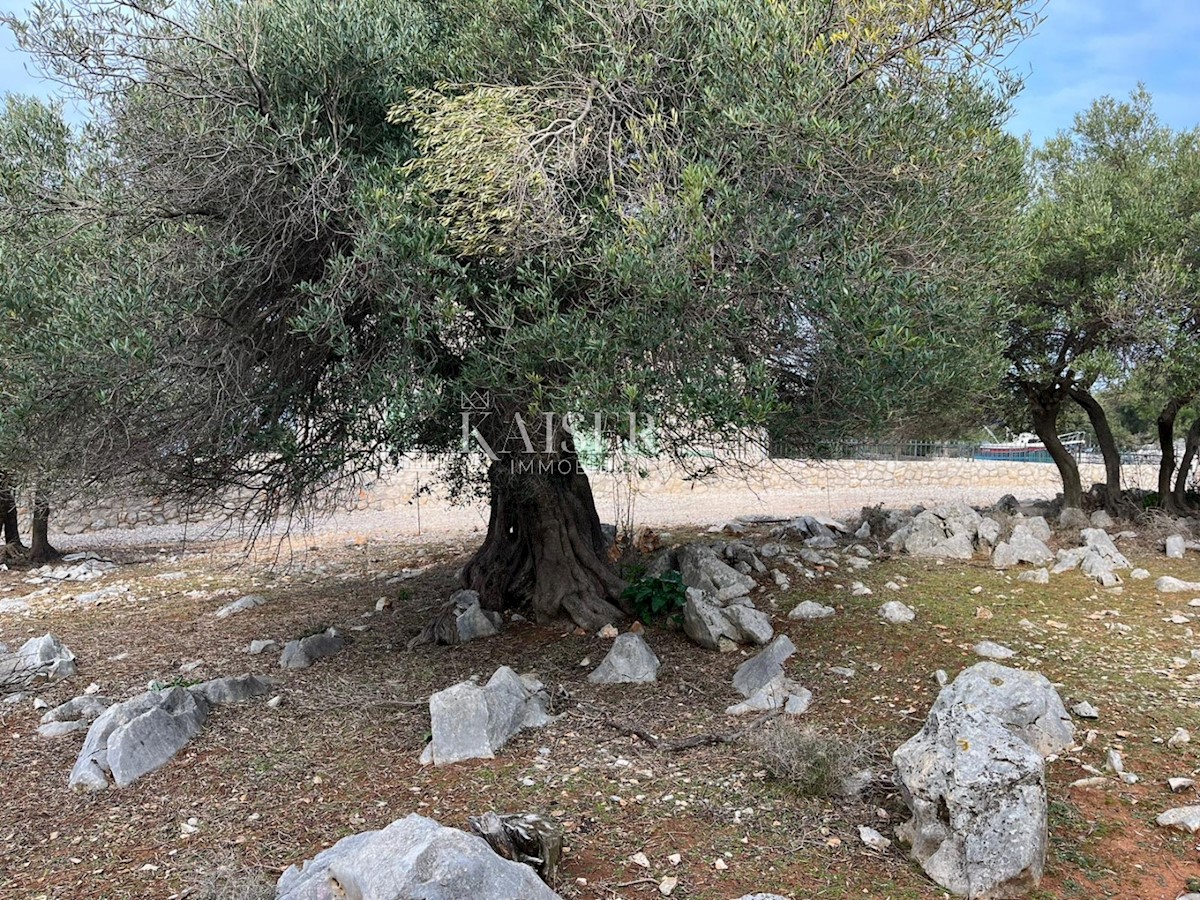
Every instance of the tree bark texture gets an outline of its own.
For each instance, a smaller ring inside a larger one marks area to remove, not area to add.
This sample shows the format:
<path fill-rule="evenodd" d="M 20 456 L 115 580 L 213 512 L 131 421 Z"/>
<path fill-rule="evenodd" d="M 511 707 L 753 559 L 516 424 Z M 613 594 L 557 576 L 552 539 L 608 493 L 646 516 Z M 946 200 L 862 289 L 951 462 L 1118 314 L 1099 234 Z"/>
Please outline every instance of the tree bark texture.
<path fill-rule="evenodd" d="M 1070 396 L 1087 414 L 1101 450 L 1106 472 L 1106 491 L 1105 504 L 1110 513 L 1116 513 L 1121 496 L 1121 462 L 1120 453 L 1103 406 L 1085 389 L 1077 386 L 1070 389 Z"/>
<path fill-rule="evenodd" d="M 48 526 L 51 510 L 47 498 L 41 492 L 35 492 L 33 500 L 33 513 L 31 527 L 31 543 L 29 551 L 29 558 L 32 563 L 43 563 L 58 557 L 59 553 L 50 543 L 48 537 Z"/>
<path fill-rule="evenodd" d="M 26 549 L 20 539 L 19 526 L 19 520 L 15 490 L 12 480 L 6 475 L 0 472 L 0 513 L 3 517 L 3 545 L 15 551 L 22 551 Z"/>
<path fill-rule="evenodd" d="M 463 586 L 478 592 L 484 609 L 503 610 L 529 603 L 538 622 L 550 621 L 565 614 L 589 632 L 624 619 L 626 614 L 616 605 L 625 586 L 611 562 L 589 482 L 572 455 L 562 457 L 551 473 L 514 471 L 512 458 L 505 457 L 492 463 L 489 474 L 491 506 L 488 531 L 483 544 L 463 570 Z"/>
<path fill-rule="evenodd" d="M 1027 387 L 1026 392 L 1035 431 L 1047 449 L 1062 478 L 1064 490 L 1064 508 L 1082 508 L 1082 485 L 1077 461 L 1059 438 L 1057 431 L 1058 417 L 1066 395 L 1057 389 L 1039 390 Z"/>
<path fill-rule="evenodd" d="M 1160 508 L 1169 511 L 1176 511 L 1173 490 L 1173 477 L 1176 465 L 1176 458 L 1174 444 L 1174 425 L 1179 412 L 1184 408 L 1190 398 L 1186 397 L 1174 397 L 1164 406 L 1157 419 L 1157 431 L 1161 454 L 1157 483 Z"/>
<path fill-rule="evenodd" d="M 1173 495 L 1176 508 L 1180 510 L 1194 511 L 1195 505 L 1189 502 L 1187 496 L 1189 477 L 1198 452 L 1200 448 L 1200 414 L 1198 414 L 1191 424 L 1187 433 L 1184 452 L 1175 479 Z"/>

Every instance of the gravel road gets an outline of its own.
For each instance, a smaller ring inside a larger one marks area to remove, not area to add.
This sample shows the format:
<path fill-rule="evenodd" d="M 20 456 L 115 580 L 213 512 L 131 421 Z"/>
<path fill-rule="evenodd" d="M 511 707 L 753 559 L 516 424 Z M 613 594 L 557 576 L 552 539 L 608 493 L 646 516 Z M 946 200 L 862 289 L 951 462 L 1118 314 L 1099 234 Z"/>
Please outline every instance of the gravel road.
<path fill-rule="evenodd" d="M 1007 491 L 990 488 L 951 487 L 838 489 L 798 485 L 793 488 L 760 490 L 736 479 L 715 484 L 698 485 L 692 490 L 657 491 L 651 488 L 636 496 L 633 508 L 633 523 L 661 527 L 710 524 L 743 515 L 793 516 L 814 514 L 845 518 L 857 517 L 863 506 L 903 507 L 963 501 L 976 505 L 990 505 Z M 420 504 L 399 505 L 383 511 L 369 510 L 338 513 L 307 523 L 278 523 L 261 536 L 269 540 L 290 539 L 319 543 L 376 541 L 437 542 L 463 539 L 487 529 L 487 506 L 458 506 L 426 497 Z M 72 536 L 58 535 L 55 544 L 65 552 L 219 540 L 242 540 L 249 534 L 242 527 L 227 525 L 169 525 L 105 530 Z M 623 521 L 622 504 L 601 485 L 596 489 L 596 502 L 602 521 Z M 1029 495 L 1014 484 L 1012 492 L 1024 499 Z"/>

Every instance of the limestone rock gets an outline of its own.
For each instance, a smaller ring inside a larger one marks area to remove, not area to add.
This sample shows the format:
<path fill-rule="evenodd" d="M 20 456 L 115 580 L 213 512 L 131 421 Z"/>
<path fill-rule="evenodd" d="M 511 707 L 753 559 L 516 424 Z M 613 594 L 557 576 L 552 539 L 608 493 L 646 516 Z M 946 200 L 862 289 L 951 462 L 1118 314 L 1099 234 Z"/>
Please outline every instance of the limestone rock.
<path fill-rule="evenodd" d="M 980 522 L 977 529 L 977 533 L 978 539 L 982 545 L 990 546 L 994 546 L 999 539 L 1002 529 L 1000 522 L 993 518 L 989 517 L 984 517 Z"/>
<path fill-rule="evenodd" d="M 1165 542 L 1165 553 L 1168 558 L 1177 559 L 1183 559 L 1185 554 L 1185 538 L 1181 535 L 1176 534 L 1168 537 Z"/>
<path fill-rule="evenodd" d="M 698 544 L 691 544 L 678 549 L 677 554 L 680 574 L 685 585 L 715 597 L 718 602 L 724 602 L 749 593 L 756 585 L 754 579 L 737 571 L 720 559 L 712 548 Z"/>
<path fill-rule="evenodd" d="M 263 640 L 252 640 L 247 648 L 246 652 L 252 655 L 258 655 L 264 653 L 280 651 L 282 648 L 278 641 L 271 639 Z"/>
<path fill-rule="evenodd" d="M 974 557 L 974 546 L 969 535 L 962 533 L 953 535 L 935 546 L 932 553 L 923 554 L 943 559 L 969 560 Z"/>
<path fill-rule="evenodd" d="M 1026 531 L 1038 540 L 1044 542 L 1050 541 L 1052 535 L 1052 531 L 1044 516 L 1033 516 L 1025 519 L 1019 523 L 1018 528 L 1013 530 L 1022 529 Z"/>
<path fill-rule="evenodd" d="M 870 848 L 881 852 L 889 849 L 892 842 L 875 829 L 868 826 L 864 826 L 860 825 L 858 829 L 859 837 L 863 844 Z"/>
<path fill-rule="evenodd" d="M 988 659 L 999 660 L 1004 660 L 1009 659 L 1016 655 L 1016 652 L 1006 646 L 990 641 L 981 641 L 975 645 L 973 649 L 976 654 Z"/>
<path fill-rule="evenodd" d="M 799 620 L 808 620 L 824 618 L 835 615 L 835 609 L 811 600 L 805 600 L 796 605 L 788 614 L 788 619 Z"/>
<path fill-rule="evenodd" d="M 588 677 L 589 682 L 606 684 L 655 682 L 660 661 L 640 634 L 626 633 L 620 635 L 614 640 L 612 648 L 601 663 Z"/>
<path fill-rule="evenodd" d="M 224 605 L 214 612 L 214 616 L 219 619 L 224 619 L 237 613 L 257 607 L 265 603 L 266 599 L 259 595 L 246 595 L 236 600 Z"/>
<path fill-rule="evenodd" d="M 878 615 L 886 622 L 890 624 L 903 624 L 912 622 L 915 618 L 915 611 L 905 604 L 899 601 L 888 601 L 879 608 Z"/>
<path fill-rule="evenodd" d="M 287 642 L 281 654 L 280 664 L 282 668 L 297 669 L 308 668 L 316 660 L 334 655 L 344 647 L 345 642 L 340 632 L 332 627 L 323 632 Z"/>
<path fill-rule="evenodd" d="M 1023 572 L 1018 575 L 1018 581 L 1040 584 L 1048 584 L 1050 580 L 1050 574 L 1049 570 L 1043 567 L 1038 569 L 1030 570 Z"/>
<path fill-rule="evenodd" d="M 727 715 L 741 715 L 752 712 L 763 712 L 783 707 L 785 712 L 792 715 L 805 713 L 811 704 L 812 696 L 811 692 L 797 683 L 789 679 L 781 671 L 778 675 L 749 695 L 746 700 L 730 706 L 726 710 Z"/>
<path fill-rule="evenodd" d="M 1170 576 L 1162 576 L 1156 580 L 1155 584 L 1156 590 L 1162 593 L 1195 593 L 1200 592 L 1200 583 L 1183 581 L 1183 580 Z"/>
<path fill-rule="evenodd" d="M 548 697 L 541 683 L 531 675 L 519 676 L 510 668 L 501 666 L 483 688 L 470 681 L 460 683 L 431 695 L 429 702 L 432 736 L 425 759 L 439 766 L 474 758 L 490 759 L 513 735 L 525 728 L 542 727 L 551 720 L 546 712 Z"/>
<path fill-rule="evenodd" d="M 937 506 L 930 512 L 943 522 L 945 528 L 950 535 L 966 535 L 973 538 L 977 533 L 978 527 L 983 518 L 980 513 L 965 503 L 954 503 Z"/>
<path fill-rule="evenodd" d="M 774 636 L 774 631 L 768 616 L 761 611 L 749 606 L 730 604 L 723 613 L 736 630 L 740 641 L 761 646 L 769 643 Z"/>
<path fill-rule="evenodd" d="M 779 635 L 759 653 L 741 665 L 733 677 L 734 686 L 744 697 L 749 697 L 782 674 L 784 663 L 795 652 L 796 648 L 787 635 Z"/>
<path fill-rule="evenodd" d="M 1200 805 L 1194 805 L 1171 809 L 1164 812 L 1156 818 L 1156 822 L 1159 826 L 1172 828 L 1194 834 L 1200 831 Z"/>
<path fill-rule="evenodd" d="M 1081 701 L 1074 706 L 1071 711 L 1077 717 L 1089 719 L 1098 719 L 1100 714 L 1098 710 L 1090 703 L 1086 701 Z"/>
<path fill-rule="evenodd" d="M 992 565 L 997 568 L 1007 568 L 1020 563 L 1028 563 L 1033 565 L 1042 566 L 1053 560 L 1054 556 L 1041 538 L 1030 530 L 1028 523 L 1021 523 L 1014 529 L 1007 542 L 997 544 L 992 556 Z"/>
<path fill-rule="evenodd" d="M 1059 516 L 1059 525 L 1063 528 L 1084 528 L 1091 524 L 1087 515 L 1080 509 L 1073 507 L 1066 507 L 1061 512 Z"/>
<path fill-rule="evenodd" d="M 1092 527 L 1106 530 L 1112 528 L 1117 524 L 1115 519 L 1104 509 L 1098 509 L 1091 514 L 1090 523 Z"/>
<path fill-rule="evenodd" d="M 75 674 L 77 669 L 74 654 L 56 637 L 49 633 L 40 637 L 29 639 L 13 654 L 0 657 L 0 687 L 26 687 L 39 681 L 56 682 Z"/>
<path fill-rule="evenodd" d="M 1042 675 L 985 660 L 964 670 L 940 692 L 933 705 L 931 713 L 957 706 L 978 710 L 995 719 L 1044 756 L 1060 752 L 1074 744 L 1074 725 L 1053 685 Z"/>
<path fill-rule="evenodd" d="M 488 734 L 488 709 L 486 693 L 473 682 L 463 682 L 433 694 L 429 701 L 432 737 L 422 761 L 442 765 L 475 758 L 494 759 L 494 752 Z"/>
<path fill-rule="evenodd" d="M 87 722 L 81 719 L 70 721 L 56 721 L 40 724 L 37 729 L 38 736 L 43 739 L 49 740 L 86 730 L 88 726 Z"/>
<path fill-rule="evenodd" d="M 1055 575 L 1078 568 L 1087 550 L 1081 547 L 1067 549 L 1065 548 L 1058 551 L 1056 561 L 1054 565 L 1050 570 L 1050 574 Z"/>
<path fill-rule="evenodd" d="M 783 526 L 783 533 L 796 537 L 808 539 L 816 537 L 833 539 L 834 534 L 830 527 L 816 517 L 804 515 L 793 519 Z"/>
<path fill-rule="evenodd" d="M 1187 729 L 1180 727 L 1175 730 L 1171 737 L 1167 739 L 1166 746 L 1171 749 L 1176 749 L 1189 743 L 1191 737 L 1190 733 Z"/>
<path fill-rule="evenodd" d="M 109 708 L 92 723 L 69 779 L 72 789 L 99 790 L 109 787 L 109 775 L 117 787 L 126 787 L 138 778 L 163 766 L 200 731 L 210 710 L 204 696 L 176 687 L 160 692 L 150 691 Z"/>
<path fill-rule="evenodd" d="M 94 694 L 90 695 L 84 694 L 67 701 L 45 712 L 40 720 L 42 724 L 77 721 L 90 722 L 102 714 L 112 705 L 112 701 L 107 698 Z"/>
<path fill-rule="evenodd" d="M 191 686 L 187 690 L 204 698 L 209 705 L 217 705 L 242 702 L 270 693 L 272 686 L 268 680 L 247 673 L 236 677 L 222 677 Z"/>
<path fill-rule="evenodd" d="M 746 527 L 743 523 L 732 520 L 725 520 L 711 526 L 707 529 L 708 533 L 734 535 L 740 535 L 746 533 Z"/>
<path fill-rule="evenodd" d="M 500 857 L 482 838 L 453 829 L 414 813 L 382 830 L 365 832 L 346 837 L 310 860 L 285 870 L 277 885 L 276 900 L 331 900 L 335 897 L 359 898 L 363 900 L 401 900 L 408 897 L 424 900 L 484 900 L 488 898 L 520 898 L 524 900 L 558 900 L 558 895 L 549 889 L 529 866 Z"/>
<path fill-rule="evenodd" d="M 952 892 L 970 898 L 1017 897 L 1037 886 L 1042 873 L 1047 845 L 1047 807 L 1042 756 L 982 710 L 957 704 L 931 710 L 923 729 L 893 754 L 903 798 L 912 812 L 912 819 L 898 827 L 895 833 L 909 848 L 912 857 L 938 885 Z"/>
<path fill-rule="evenodd" d="M 1125 570 L 1131 567 L 1129 560 L 1117 549 L 1112 539 L 1103 529 L 1089 528 L 1080 532 L 1085 551 L 1080 563 L 1080 569 L 1084 574 L 1103 582 L 1105 573 L 1112 574 L 1117 570 Z"/>
<path fill-rule="evenodd" d="M 461 607 L 455 621 L 458 643 L 464 643 L 481 638 L 494 636 L 499 633 L 502 621 L 500 613 L 489 610 L 483 610 L 474 591 L 460 591 L 457 595 L 474 595 L 454 601 Z M 465 599 L 465 608 L 462 607 Z"/>
<path fill-rule="evenodd" d="M 706 649 L 718 650 L 722 638 L 732 641 L 737 641 L 740 635 L 737 629 L 726 616 L 723 608 L 711 600 L 700 590 L 689 587 L 684 610 L 684 629 L 689 638 Z"/>
<path fill-rule="evenodd" d="M 906 533 L 903 538 L 903 549 L 911 555 L 932 558 L 970 560 L 974 554 L 974 543 L 982 518 L 978 512 L 964 504 L 944 506 L 923 511 L 916 515 L 906 528 Z"/>

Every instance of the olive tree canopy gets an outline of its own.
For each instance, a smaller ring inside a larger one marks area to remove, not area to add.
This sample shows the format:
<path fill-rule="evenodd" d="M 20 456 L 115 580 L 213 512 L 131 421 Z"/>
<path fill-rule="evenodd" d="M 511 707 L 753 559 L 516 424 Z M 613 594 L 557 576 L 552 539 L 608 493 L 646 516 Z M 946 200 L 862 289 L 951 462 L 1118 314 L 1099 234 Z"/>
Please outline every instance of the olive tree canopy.
<path fill-rule="evenodd" d="M 415 450 L 454 456 L 454 477 L 486 471 L 492 512 L 487 539 L 463 576 L 491 607 L 530 600 L 539 618 L 566 612 L 588 628 L 613 620 L 622 584 L 609 564 L 587 477 L 578 465 L 567 413 L 621 427 L 652 420 L 660 452 L 769 430 L 797 443 L 960 415 L 998 359 L 992 312 L 1020 187 L 1020 147 L 1000 130 L 1015 83 L 1001 67 L 1008 47 L 1034 24 L 1030 4 L 1021 0 L 923 0 L 907 4 L 813 0 L 462 0 L 276 0 L 113 1 L 39 5 L 28 21 L 11 23 L 48 72 L 91 105 L 107 169 L 93 207 L 144 242 L 135 290 L 154 299 L 154 346 L 137 423 L 153 435 L 146 463 L 190 492 L 249 484 L 276 509 Z M 479 441 L 462 448 L 464 404 Z M 516 419 L 538 436 L 531 455 Z"/>

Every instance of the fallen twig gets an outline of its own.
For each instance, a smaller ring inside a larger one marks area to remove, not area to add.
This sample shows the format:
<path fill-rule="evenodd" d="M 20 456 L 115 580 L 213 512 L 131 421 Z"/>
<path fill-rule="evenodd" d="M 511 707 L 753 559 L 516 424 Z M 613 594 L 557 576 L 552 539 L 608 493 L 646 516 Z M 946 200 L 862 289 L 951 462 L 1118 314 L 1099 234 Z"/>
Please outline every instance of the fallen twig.
<path fill-rule="evenodd" d="M 659 883 L 657 879 L 649 877 L 645 877 L 611 885 L 604 885 L 603 887 L 610 892 L 616 889 L 630 887 L 644 884 L 657 886 Z"/>
<path fill-rule="evenodd" d="M 740 729 L 726 732 L 706 732 L 675 741 L 664 741 L 638 725 L 622 723 L 608 717 L 603 717 L 599 720 L 604 725 L 628 736 L 638 737 L 655 749 L 671 752 L 675 752 L 709 744 L 731 744 L 739 740 L 748 733 L 781 714 L 782 707 L 767 712 Z"/>

